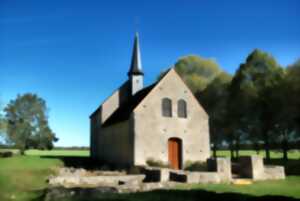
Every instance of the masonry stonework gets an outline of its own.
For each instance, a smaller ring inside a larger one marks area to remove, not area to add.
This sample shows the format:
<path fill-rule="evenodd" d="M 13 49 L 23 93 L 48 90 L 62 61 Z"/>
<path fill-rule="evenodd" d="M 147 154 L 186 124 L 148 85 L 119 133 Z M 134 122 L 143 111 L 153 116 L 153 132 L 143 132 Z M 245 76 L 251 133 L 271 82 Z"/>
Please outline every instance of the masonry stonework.
<path fill-rule="evenodd" d="M 189 89 L 184 83 L 176 72 L 174 68 L 168 70 L 161 80 L 147 87 L 143 86 L 143 78 L 144 74 L 142 69 L 139 46 L 138 35 L 136 35 L 134 42 L 133 54 L 130 69 L 128 73 L 128 80 L 100 105 L 96 111 L 90 116 L 91 134 L 91 156 L 95 159 L 122 166 L 146 166 L 148 159 L 156 160 L 170 165 L 174 168 L 183 168 L 186 162 L 206 161 L 210 154 L 209 127 L 208 118 L 207 114 Z M 162 114 L 162 99 L 167 98 L 172 104 L 168 106 L 169 112 L 167 117 Z"/>

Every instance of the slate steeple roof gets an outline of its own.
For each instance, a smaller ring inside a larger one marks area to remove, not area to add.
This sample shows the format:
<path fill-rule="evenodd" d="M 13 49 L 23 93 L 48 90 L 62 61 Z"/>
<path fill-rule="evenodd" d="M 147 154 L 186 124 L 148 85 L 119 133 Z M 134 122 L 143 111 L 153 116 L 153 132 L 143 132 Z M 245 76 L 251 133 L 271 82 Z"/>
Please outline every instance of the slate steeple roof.
<path fill-rule="evenodd" d="M 128 76 L 137 75 L 142 75 L 144 74 L 142 68 L 141 57 L 139 45 L 139 38 L 138 33 L 135 34 L 133 50 L 132 56 L 130 69 L 128 73 Z"/>

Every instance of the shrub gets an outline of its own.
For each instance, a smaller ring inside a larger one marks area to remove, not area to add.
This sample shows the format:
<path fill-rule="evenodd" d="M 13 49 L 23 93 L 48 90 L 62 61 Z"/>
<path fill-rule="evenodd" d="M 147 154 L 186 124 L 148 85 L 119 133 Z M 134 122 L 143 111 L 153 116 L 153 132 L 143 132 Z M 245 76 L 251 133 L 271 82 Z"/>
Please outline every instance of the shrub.
<path fill-rule="evenodd" d="M 13 156 L 13 152 L 9 151 L 4 151 L 6 152 L 0 152 L 0 158 L 4 158 L 11 157 Z"/>
<path fill-rule="evenodd" d="M 134 166 L 132 167 L 130 167 L 128 171 L 129 174 L 141 174 L 142 172 L 140 167 Z"/>
<path fill-rule="evenodd" d="M 161 160 L 156 160 L 152 158 L 150 158 L 146 160 L 147 165 L 153 167 L 160 167 L 165 168 L 169 167 L 169 165 L 164 163 L 165 162 L 159 161 Z"/>
<path fill-rule="evenodd" d="M 190 171 L 207 171 L 207 164 L 206 162 L 198 161 L 187 161 L 184 166 L 184 169 Z"/>

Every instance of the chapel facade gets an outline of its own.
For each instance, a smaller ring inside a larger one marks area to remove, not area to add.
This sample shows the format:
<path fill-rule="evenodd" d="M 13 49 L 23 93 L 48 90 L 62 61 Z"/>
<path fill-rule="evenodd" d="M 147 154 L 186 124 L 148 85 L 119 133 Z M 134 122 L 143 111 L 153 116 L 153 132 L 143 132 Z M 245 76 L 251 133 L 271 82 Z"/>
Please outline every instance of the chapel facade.
<path fill-rule="evenodd" d="M 144 87 L 144 74 L 142 66 L 138 35 L 136 34 L 134 44 L 130 68 L 128 74 L 128 79 L 90 115 L 90 122 L 91 136 L 90 140 L 91 154 L 92 158 L 120 166 L 145 166 L 149 160 L 158 161 L 167 164 L 172 168 L 181 170 L 186 162 L 206 161 L 210 156 L 210 147 L 208 115 L 196 99 L 193 94 L 173 68 L 169 69 L 160 80 L 149 86 Z"/>

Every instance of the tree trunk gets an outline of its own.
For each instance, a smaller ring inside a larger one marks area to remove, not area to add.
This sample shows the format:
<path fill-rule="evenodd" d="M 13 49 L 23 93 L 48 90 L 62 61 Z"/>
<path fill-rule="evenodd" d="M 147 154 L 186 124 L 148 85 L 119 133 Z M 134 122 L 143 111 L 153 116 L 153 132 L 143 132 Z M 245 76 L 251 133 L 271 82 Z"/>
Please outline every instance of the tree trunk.
<path fill-rule="evenodd" d="M 230 145 L 230 154 L 232 159 L 236 158 L 234 156 L 234 148 L 232 142 Z"/>
<path fill-rule="evenodd" d="M 265 124 L 263 129 L 263 133 L 264 145 L 266 156 L 266 161 L 270 161 L 270 149 L 269 134 L 268 135 L 269 127 L 269 122 L 267 121 L 265 121 Z"/>
<path fill-rule="evenodd" d="M 235 149 L 235 154 L 236 152 L 235 157 L 238 158 L 239 158 L 239 151 L 240 145 L 238 137 L 236 140 Z"/>
<path fill-rule="evenodd" d="M 217 158 L 217 147 L 214 143 L 213 145 L 213 157 L 216 158 Z"/>
<path fill-rule="evenodd" d="M 255 150 L 257 155 L 259 155 L 260 149 L 259 150 L 259 145 L 256 141 L 254 144 L 254 150 Z"/>
<path fill-rule="evenodd" d="M 269 137 L 266 133 L 264 136 L 265 146 L 266 160 L 269 161 L 270 161 L 270 150 Z"/>
<path fill-rule="evenodd" d="M 283 160 L 287 161 L 288 159 L 288 145 L 287 134 L 285 131 L 284 136 L 284 137 L 282 141 L 282 146 L 283 156 Z"/>
<path fill-rule="evenodd" d="M 264 107 L 262 109 L 263 111 L 261 121 L 262 119 L 263 124 L 262 129 L 262 133 L 264 142 L 264 146 L 266 155 L 266 161 L 270 161 L 270 146 L 269 137 L 269 133 L 271 126 L 271 118 L 272 118 L 270 113 L 268 109 L 267 110 L 268 106 L 269 108 L 268 103 L 264 102 Z"/>

